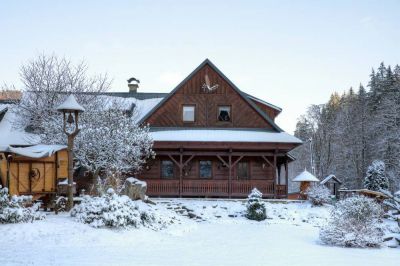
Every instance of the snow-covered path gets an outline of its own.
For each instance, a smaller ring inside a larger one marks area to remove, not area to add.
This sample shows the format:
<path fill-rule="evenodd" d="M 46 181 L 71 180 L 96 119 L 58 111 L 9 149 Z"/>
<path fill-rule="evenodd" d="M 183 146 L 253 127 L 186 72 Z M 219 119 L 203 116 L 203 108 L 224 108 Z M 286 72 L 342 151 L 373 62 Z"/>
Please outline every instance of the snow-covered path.
<path fill-rule="evenodd" d="M 379 249 L 352 249 L 323 246 L 318 243 L 318 228 L 306 223 L 296 225 L 285 223 L 276 223 L 272 220 L 264 222 L 252 222 L 242 218 L 224 218 L 201 222 L 197 222 L 187 219 L 181 224 L 176 224 L 164 230 L 157 232 L 142 228 L 138 230 L 119 230 L 97 229 L 75 222 L 66 213 L 61 215 L 49 215 L 46 220 L 28 224 L 0 225 L 0 265 L 349 265 L 353 266 L 362 265 L 397 265 L 400 258 L 400 249 L 383 248 Z"/>

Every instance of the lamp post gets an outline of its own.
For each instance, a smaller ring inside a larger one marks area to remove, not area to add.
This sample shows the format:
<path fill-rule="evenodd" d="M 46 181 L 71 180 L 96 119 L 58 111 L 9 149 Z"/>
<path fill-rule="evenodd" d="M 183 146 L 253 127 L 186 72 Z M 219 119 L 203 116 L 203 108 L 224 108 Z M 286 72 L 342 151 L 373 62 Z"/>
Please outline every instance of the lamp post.
<path fill-rule="evenodd" d="M 75 136 L 79 133 L 80 129 L 79 130 L 78 123 L 79 113 L 84 112 L 84 108 L 80 105 L 78 103 L 73 95 L 69 95 L 65 101 L 57 107 L 57 111 L 62 112 L 63 114 L 63 132 L 67 135 L 68 139 L 68 198 L 68 202 L 67 209 L 71 210 L 73 206 L 73 150 L 74 140 Z"/>

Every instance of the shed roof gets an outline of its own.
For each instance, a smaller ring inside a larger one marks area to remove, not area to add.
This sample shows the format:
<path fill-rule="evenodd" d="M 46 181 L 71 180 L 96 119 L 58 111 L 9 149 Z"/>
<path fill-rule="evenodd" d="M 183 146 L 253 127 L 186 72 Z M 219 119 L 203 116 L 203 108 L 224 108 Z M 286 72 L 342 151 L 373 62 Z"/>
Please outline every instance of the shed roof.
<path fill-rule="evenodd" d="M 304 170 L 304 171 L 294 178 L 293 179 L 292 181 L 295 182 L 319 182 L 319 179 L 312 174 L 306 170 Z"/>
<path fill-rule="evenodd" d="M 340 184 L 342 184 L 342 181 L 335 176 L 336 175 L 330 174 L 332 175 L 329 175 L 323 179 L 320 183 L 320 184 L 324 184 L 331 180 L 333 180 Z"/>

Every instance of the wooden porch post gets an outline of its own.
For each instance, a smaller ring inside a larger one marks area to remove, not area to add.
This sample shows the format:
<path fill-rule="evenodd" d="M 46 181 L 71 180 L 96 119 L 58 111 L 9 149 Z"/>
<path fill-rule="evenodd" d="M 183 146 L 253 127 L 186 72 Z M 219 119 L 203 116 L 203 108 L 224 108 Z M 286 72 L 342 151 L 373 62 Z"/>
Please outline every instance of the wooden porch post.
<path fill-rule="evenodd" d="M 229 163 L 228 168 L 229 166 L 229 171 L 228 188 L 228 192 L 229 198 L 231 198 L 232 190 L 232 156 L 231 154 L 232 150 L 230 150 L 229 155 Z"/>
<path fill-rule="evenodd" d="M 183 150 L 181 147 L 180 151 L 180 155 L 179 168 L 180 172 L 179 179 L 179 197 L 182 197 L 182 186 L 183 180 L 182 182 L 183 176 Z"/>
<path fill-rule="evenodd" d="M 276 183 L 277 175 L 276 170 L 277 172 L 277 162 L 276 151 L 274 151 L 273 160 L 274 169 L 273 167 L 274 172 L 273 170 L 274 182 L 274 198 L 277 198 L 277 187 Z"/>
<path fill-rule="evenodd" d="M 286 199 L 288 196 L 288 184 L 289 186 L 288 181 L 288 161 L 286 157 L 285 162 L 285 176 L 286 192 Z"/>

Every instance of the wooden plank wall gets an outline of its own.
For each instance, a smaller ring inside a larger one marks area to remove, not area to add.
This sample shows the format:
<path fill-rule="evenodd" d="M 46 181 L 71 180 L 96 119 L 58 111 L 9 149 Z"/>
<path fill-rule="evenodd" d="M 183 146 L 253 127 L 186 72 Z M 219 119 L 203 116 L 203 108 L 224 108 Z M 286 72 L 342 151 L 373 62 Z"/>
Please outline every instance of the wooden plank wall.
<path fill-rule="evenodd" d="M 229 85 L 223 78 L 208 65 L 206 65 L 201 69 L 176 92 L 175 94 L 147 119 L 147 123 L 154 127 L 208 127 L 251 128 L 266 128 L 270 129 L 273 127 L 267 122 L 233 89 Z M 186 104 L 196 106 L 195 122 L 189 123 L 183 122 L 182 115 L 182 106 Z M 227 105 L 231 106 L 232 122 L 220 122 L 217 118 L 217 113 L 219 105 Z M 204 78 L 207 73 L 212 85 L 217 84 L 220 86 L 214 92 L 207 92 L 202 89 L 204 82 Z"/>

